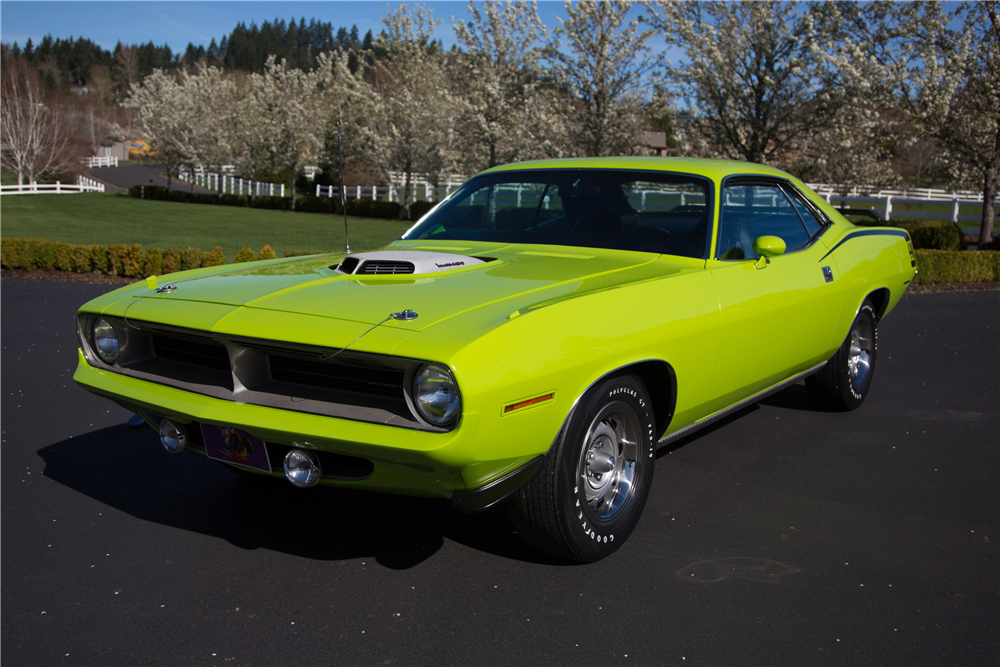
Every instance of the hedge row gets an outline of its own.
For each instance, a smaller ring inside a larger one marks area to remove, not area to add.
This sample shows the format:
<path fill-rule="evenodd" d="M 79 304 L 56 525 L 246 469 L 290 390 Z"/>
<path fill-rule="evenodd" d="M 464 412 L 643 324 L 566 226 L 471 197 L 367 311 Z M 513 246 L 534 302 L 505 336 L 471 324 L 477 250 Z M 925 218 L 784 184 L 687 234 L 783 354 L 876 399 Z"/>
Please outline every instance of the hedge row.
<path fill-rule="evenodd" d="M 181 190 L 169 190 L 160 186 L 132 186 L 129 191 L 131 197 L 162 201 L 244 207 L 250 207 L 251 201 L 249 195 L 221 194 L 207 194 L 188 192 Z M 346 207 L 348 215 L 362 217 L 398 220 L 402 218 L 402 205 L 397 202 L 380 201 L 368 199 L 348 199 Z M 307 196 L 296 197 L 296 211 L 313 213 L 342 214 L 339 199 L 322 196 Z M 254 203 L 255 208 L 273 210 L 291 210 L 291 197 L 257 196 Z M 417 220 L 434 206 L 433 202 L 420 200 L 411 204 L 411 219 Z"/>
<path fill-rule="evenodd" d="M 1000 252 L 976 252 L 918 249 L 916 252 L 918 273 L 914 281 L 917 284 L 1000 281 Z"/>
<path fill-rule="evenodd" d="M 958 250 L 965 250 L 967 246 L 964 240 L 964 233 L 958 225 L 950 221 L 938 220 L 908 219 L 893 219 L 887 222 L 879 223 L 864 221 L 863 226 L 889 226 L 905 229 L 909 233 L 915 249 Z"/>
<path fill-rule="evenodd" d="M 218 245 L 213 251 L 204 252 L 196 248 L 162 250 L 153 248 L 144 251 L 139 244 L 77 245 L 34 239 L 2 238 L 0 242 L 0 263 L 4 269 L 22 269 L 61 270 L 81 273 L 94 272 L 136 278 L 196 268 L 224 265 L 227 261 Z M 1000 281 L 1000 252 L 972 252 L 916 249 L 918 271 L 915 284 Z M 245 245 L 235 256 L 236 263 L 276 258 L 276 254 L 269 245 L 265 245 L 258 254 Z M 324 251 L 285 251 L 284 257 L 318 254 Z"/>
<path fill-rule="evenodd" d="M 2 238 L 0 242 L 0 264 L 3 268 L 31 270 L 57 270 L 84 273 L 91 272 L 136 278 L 204 267 L 225 265 L 227 261 L 219 246 L 207 253 L 197 248 L 188 248 L 184 250 L 151 248 L 144 251 L 140 244 L 78 245 L 35 239 Z M 258 253 L 254 253 L 247 245 L 237 252 L 235 262 L 241 262 L 276 258 L 276 254 L 268 244 Z"/>

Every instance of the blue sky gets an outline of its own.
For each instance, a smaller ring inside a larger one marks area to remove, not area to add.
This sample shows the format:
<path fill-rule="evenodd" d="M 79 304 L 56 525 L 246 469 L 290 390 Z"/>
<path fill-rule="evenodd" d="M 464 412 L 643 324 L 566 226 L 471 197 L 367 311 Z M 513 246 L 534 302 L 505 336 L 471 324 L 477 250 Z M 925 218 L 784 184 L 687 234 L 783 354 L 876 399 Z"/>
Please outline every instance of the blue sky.
<path fill-rule="evenodd" d="M 173 51 L 182 53 L 189 42 L 207 46 L 213 37 L 218 41 L 240 22 L 261 24 L 265 20 L 315 19 L 331 23 L 335 28 L 357 25 L 362 36 L 370 29 L 375 33 L 379 32 L 381 14 L 390 6 L 395 7 L 401 3 L 380 1 L 288 2 L 263 1 L 239 2 L 185 2 L 153 1 L 59 2 L 4 0 L 0 3 L 0 41 L 9 44 L 18 42 L 22 47 L 29 37 L 36 43 L 46 34 L 61 38 L 86 37 L 108 50 L 113 50 L 117 42 L 168 44 Z M 433 9 L 435 18 L 444 19 L 435 34 L 448 49 L 455 41 L 450 19 L 468 19 L 467 1 L 431 2 L 422 3 Z M 550 29 L 557 24 L 554 15 L 565 17 L 562 2 L 543 1 L 538 3 L 540 15 Z M 662 49 L 663 41 L 650 45 Z"/>

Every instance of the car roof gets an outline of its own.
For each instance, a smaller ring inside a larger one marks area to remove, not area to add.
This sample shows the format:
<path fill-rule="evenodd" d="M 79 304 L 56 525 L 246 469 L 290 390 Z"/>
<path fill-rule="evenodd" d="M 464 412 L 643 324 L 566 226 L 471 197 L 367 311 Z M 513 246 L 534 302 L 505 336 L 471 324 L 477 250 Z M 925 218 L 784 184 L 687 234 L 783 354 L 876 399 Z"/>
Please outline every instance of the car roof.
<path fill-rule="evenodd" d="M 582 158 L 568 158 L 519 162 L 498 166 L 484 171 L 483 174 L 510 171 L 550 169 L 620 169 L 662 171 L 706 176 L 716 181 L 720 181 L 727 176 L 738 174 L 762 175 L 788 179 L 790 175 L 778 169 L 754 163 L 732 160 L 678 157 L 642 157 L 621 156 L 617 157 Z"/>

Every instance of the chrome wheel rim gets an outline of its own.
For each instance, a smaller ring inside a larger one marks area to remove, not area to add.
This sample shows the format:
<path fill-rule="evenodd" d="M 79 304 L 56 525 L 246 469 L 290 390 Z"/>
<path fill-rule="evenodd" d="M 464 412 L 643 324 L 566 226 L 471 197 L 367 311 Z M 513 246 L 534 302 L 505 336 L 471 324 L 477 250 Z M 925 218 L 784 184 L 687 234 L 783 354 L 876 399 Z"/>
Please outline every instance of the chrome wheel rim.
<path fill-rule="evenodd" d="M 633 496 L 640 429 L 638 419 L 632 410 L 624 403 L 616 402 L 604 407 L 592 422 L 585 437 L 578 468 L 579 489 L 588 513 L 601 520 L 609 519 L 626 507 Z"/>
<path fill-rule="evenodd" d="M 863 386 L 869 374 L 872 353 L 874 349 L 874 338 L 871 323 L 866 319 L 860 318 L 856 321 L 851 333 L 850 344 L 848 356 L 848 367 L 849 375 L 853 384 L 858 387 Z"/>

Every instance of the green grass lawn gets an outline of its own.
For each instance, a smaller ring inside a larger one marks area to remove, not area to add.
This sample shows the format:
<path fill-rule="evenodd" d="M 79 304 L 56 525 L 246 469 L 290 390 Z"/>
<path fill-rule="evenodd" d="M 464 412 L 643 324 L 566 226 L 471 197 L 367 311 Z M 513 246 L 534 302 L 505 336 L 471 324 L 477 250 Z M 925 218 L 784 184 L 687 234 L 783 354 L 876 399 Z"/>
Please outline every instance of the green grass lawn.
<path fill-rule="evenodd" d="M 0 236 L 11 238 L 36 238 L 75 244 L 140 243 L 144 248 L 181 249 L 192 247 L 208 251 L 219 245 L 228 261 L 232 261 L 237 251 L 245 244 L 257 252 L 268 243 L 280 257 L 285 251 L 344 251 L 344 221 L 342 216 L 142 200 L 120 194 L 92 195 L 28 195 L 4 196 L 0 205 Z M 397 239 L 412 223 L 379 219 L 348 217 L 351 251 L 372 250 Z"/>

